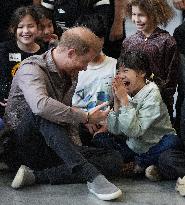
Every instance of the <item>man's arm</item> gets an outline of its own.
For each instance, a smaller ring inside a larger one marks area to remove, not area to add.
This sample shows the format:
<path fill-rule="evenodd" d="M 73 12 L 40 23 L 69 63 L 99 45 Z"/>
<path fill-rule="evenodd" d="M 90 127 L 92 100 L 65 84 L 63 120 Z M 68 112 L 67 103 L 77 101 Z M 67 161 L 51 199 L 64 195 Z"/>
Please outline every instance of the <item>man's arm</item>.
<path fill-rule="evenodd" d="M 123 34 L 123 22 L 126 15 L 126 7 L 128 3 L 128 0 L 115 0 L 114 5 L 114 21 L 112 25 L 109 37 L 110 40 L 113 41 L 117 40 L 122 38 Z"/>
<path fill-rule="evenodd" d="M 181 10 L 185 10 L 185 0 L 173 0 L 173 4 L 175 8 Z"/>
<path fill-rule="evenodd" d="M 57 100 L 53 98 L 49 95 L 46 82 L 49 80 L 44 71 L 35 65 L 30 64 L 26 64 L 21 67 L 16 74 L 16 76 L 18 79 L 18 85 L 22 92 L 26 101 L 34 114 L 39 116 L 43 118 L 58 124 L 65 123 L 73 124 L 84 123 L 97 123 L 102 120 L 106 118 L 109 112 L 109 108 L 102 112 L 101 108 L 107 105 L 107 104 L 98 105 L 98 106 L 94 108 L 91 112 L 87 113 L 77 108 L 68 106 Z"/>

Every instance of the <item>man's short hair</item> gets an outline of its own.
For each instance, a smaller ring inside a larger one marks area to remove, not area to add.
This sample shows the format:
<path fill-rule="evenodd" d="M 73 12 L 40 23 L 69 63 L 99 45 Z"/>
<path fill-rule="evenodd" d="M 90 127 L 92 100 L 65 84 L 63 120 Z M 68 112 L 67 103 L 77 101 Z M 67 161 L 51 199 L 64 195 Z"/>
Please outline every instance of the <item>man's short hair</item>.
<path fill-rule="evenodd" d="M 67 47 L 68 49 L 73 48 L 76 50 L 76 54 L 79 55 L 83 55 L 89 52 L 91 49 L 98 53 L 102 50 L 102 43 L 100 39 L 89 29 L 85 27 L 74 27 L 65 31 L 62 35 L 59 42 L 59 47 Z"/>

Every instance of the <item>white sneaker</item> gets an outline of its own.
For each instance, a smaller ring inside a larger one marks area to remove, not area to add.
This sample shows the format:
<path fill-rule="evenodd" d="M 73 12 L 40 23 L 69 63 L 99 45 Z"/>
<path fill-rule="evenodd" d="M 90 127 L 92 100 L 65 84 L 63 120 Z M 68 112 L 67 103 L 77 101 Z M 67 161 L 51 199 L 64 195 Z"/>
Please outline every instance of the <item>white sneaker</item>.
<path fill-rule="evenodd" d="M 12 188 L 17 189 L 24 186 L 34 184 L 35 182 L 35 177 L 33 173 L 33 169 L 32 171 L 29 167 L 24 166 L 26 165 L 21 165 L 21 166 L 17 172 L 17 173 L 11 185 Z"/>
<path fill-rule="evenodd" d="M 92 183 L 88 182 L 87 183 L 88 188 L 90 192 L 97 196 L 99 199 L 104 200 L 112 200 L 118 198 L 122 195 L 122 191 L 113 184 L 107 180 L 104 176 L 100 174 L 94 179 Z"/>
<path fill-rule="evenodd" d="M 157 167 L 153 165 L 150 166 L 145 169 L 145 176 L 151 181 L 160 181 L 161 180 L 161 176 Z"/>
<path fill-rule="evenodd" d="M 178 191 L 181 196 L 185 196 L 185 176 L 182 178 L 179 177 L 177 180 L 175 190 Z"/>

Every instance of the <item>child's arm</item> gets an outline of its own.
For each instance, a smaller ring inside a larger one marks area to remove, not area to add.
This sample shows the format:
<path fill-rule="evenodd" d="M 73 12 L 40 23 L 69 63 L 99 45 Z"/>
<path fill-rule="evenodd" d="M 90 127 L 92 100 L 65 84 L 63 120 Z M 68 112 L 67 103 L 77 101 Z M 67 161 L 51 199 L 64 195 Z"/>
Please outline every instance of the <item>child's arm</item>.
<path fill-rule="evenodd" d="M 161 79 L 158 84 L 157 80 L 156 78 L 156 83 L 159 85 L 162 97 L 166 105 L 171 105 L 169 104 L 173 103 L 173 96 L 176 90 L 177 83 L 178 79 L 178 75 L 179 59 L 179 54 L 174 38 L 171 38 L 167 40 L 164 53 L 164 62 L 165 66 L 164 68 L 166 75 L 166 79 L 164 80 Z M 155 79 L 155 76 L 154 77 Z"/>
<path fill-rule="evenodd" d="M 137 137 L 135 138 L 142 136 L 156 119 L 160 116 L 160 104 L 162 100 L 159 92 L 153 93 L 153 92 L 145 98 L 142 103 L 141 101 L 140 109 L 137 109 L 137 104 L 131 103 L 130 102 L 128 106 L 122 106 L 119 110 L 118 112 L 113 111 L 109 113 L 108 120 L 108 130 L 113 133 L 116 134 L 124 134 L 129 137 Z"/>
<path fill-rule="evenodd" d="M 125 18 L 126 14 L 126 9 L 128 2 L 128 0 L 115 0 L 114 3 L 114 20 L 110 31 L 109 40 L 113 41 L 121 39 L 123 35 L 123 22 Z"/>

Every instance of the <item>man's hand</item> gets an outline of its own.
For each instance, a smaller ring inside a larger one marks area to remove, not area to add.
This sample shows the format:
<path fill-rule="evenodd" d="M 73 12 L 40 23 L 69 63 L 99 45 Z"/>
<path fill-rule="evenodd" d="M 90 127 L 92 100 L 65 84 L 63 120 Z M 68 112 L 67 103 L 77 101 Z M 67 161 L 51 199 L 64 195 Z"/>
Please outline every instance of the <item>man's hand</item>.
<path fill-rule="evenodd" d="M 185 10 L 185 0 L 173 0 L 173 4 L 175 8 L 181 10 Z"/>
<path fill-rule="evenodd" d="M 103 103 L 97 106 L 91 111 L 89 113 L 88 120 L 88 124 L 97 124 L 101 121 L 105 120 L 107 117 L 110 111 L 110 107 L 109 107 L 107 102 L 106 102 L 104 103 Z M 105 110 L 101 110 L 106 107 L 107 107 Z"/>
<path fill-rule="evenodd" d="M 85 126 L 88 130 L 90 133 L 90 134 L 94 135 L 94 133 L 95 133 L 100 129 L 99 125 L 93 124 L 85 124 Z"/>

